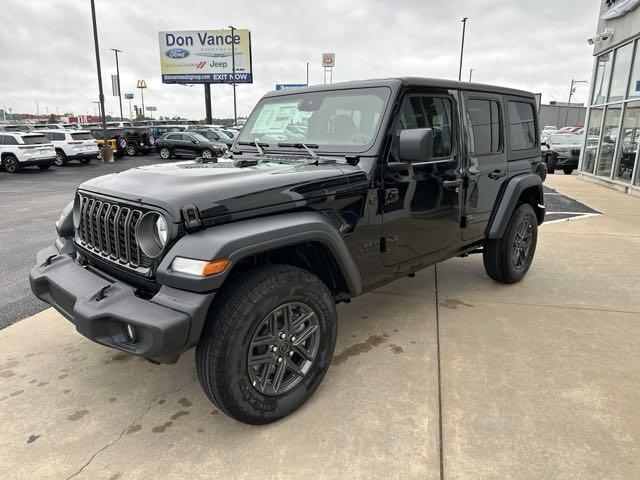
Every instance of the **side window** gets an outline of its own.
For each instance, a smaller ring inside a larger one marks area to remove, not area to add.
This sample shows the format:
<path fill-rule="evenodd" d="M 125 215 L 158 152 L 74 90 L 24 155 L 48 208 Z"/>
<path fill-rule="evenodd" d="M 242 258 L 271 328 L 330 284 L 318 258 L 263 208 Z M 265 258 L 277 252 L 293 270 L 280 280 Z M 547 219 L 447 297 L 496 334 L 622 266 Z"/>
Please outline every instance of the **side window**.
<path fill-rule="evenodd" d="M 53 133 L 52 132 L 51 137 L 48 138 L 51 140 L 60 141 L 64 141 L 65 139 L 65 134 L 63 133 Z"/>
<path fill-rule="evenodd" d="M 166 134 L 165 140 L 178 140 L 177 135 L 175 134 L 168 134 L 167 136 Z"/>
<path fill-rule="evenodd" d="M 515 151 L 535 148 L 537 144 L 535 132 L 534 108 L 532 104 L 523 102 L 509 101 L 509 126 L 511 149 Z"/>
<path fill-rule="evenodd" d="M 9 135 L 5 135 L 5 139 L 4 144 L 7 145 L 17 145 L 18 143 L 18 142 L 15 137 Z"/>
<path fill-rule="evenodd" d="M 0 135 L 0 145 L 5 145 L 6 143 L 6 136 L 4 135 Z"/>
<path fill-rule="evenodd" d="M 433 156 L 434 158 L 451 156 L 453 150 L 452 143 L 452 129 L 451 125 L 452 117 L 452 104 L 449 98 L 415 95 L 410 95 L 405 98 L 403 102 L 398 123 L 396 129 L 396 152 L 397 150 L 397 142 L 401 130 L 406 129 L 429 128 L 433 129 Z"/>
<path fill-rule="evenodd" d="M 502 126 L 499 103 L 495 100 L 481 99 L 471 99 L 466 102 L 466 119 L 468 128 L 469 140 L 469 152 L 473 155 L 484 155 L 494 153 L 498 153 L 502 151 Z"/>

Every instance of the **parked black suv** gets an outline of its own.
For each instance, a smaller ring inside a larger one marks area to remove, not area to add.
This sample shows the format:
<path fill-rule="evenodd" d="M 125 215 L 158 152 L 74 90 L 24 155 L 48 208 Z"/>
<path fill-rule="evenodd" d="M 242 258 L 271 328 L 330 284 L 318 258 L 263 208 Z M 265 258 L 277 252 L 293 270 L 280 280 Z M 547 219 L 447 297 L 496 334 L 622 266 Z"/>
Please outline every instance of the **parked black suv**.
<path fill-rule="evenodd" d="M 168 159 L 174 156 L 202 157 L 206 159 L 214 158 L 223 154 L 226 150 L 225 146 L 218 143 L 213 142 L 197 133 L 191 133 L 186 132 L 172 132 L 162 135 L 156 142 L 156 147 L 162 159 Z"/>
<path fill-rule="evenodd" d="M 336 304 L 451 257 L 482 252 L 487 275 L 501 283 L 521 281 L 532 263 L 537 241 L 537 228 L 544 218 L 542 183 L 536 172 L 541 159 L 534 94 L 504 88 L 431 79 L 401 78 L 310 87 L 267 94 L 257 105 L 237 139 L 234 150 L 225 158 L 149 166 L 96 178 L 82 184 L 58 221 L 56 244 L 39 252 L 29 278 L 35 294 L 71 320 L 81 334 L 99 343 L 159 362 L 170 362 L 195 345 L 198 378 L 209 399 L 224 412 L 242 422 L 257 424 L 272 422 L 294 411 L 316 390 L 331 362 L 337 333 Z M 292 134 L 289 123 L 300 127 Z"/>
<path fill-rule="evenodd" d="M 154 140 L 150 127 L 138 126 L 134 127 L 126 127 L 123 129 L 126 141 L 126 154 L 129 156 L 134 156 L 138 154 L 146 155 L 154 150 Z"/>

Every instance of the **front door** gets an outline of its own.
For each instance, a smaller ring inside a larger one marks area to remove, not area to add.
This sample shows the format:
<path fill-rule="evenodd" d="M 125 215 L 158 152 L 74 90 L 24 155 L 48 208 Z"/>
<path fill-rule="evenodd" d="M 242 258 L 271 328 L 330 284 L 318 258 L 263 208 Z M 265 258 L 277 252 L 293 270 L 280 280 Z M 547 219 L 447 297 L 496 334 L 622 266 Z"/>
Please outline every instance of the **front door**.
<path fill-rule="evenodd" d="M 464 100 L 464 114 L 468 160 L 467 165 L 468 187 L 464 192 L 464 215 L 466 219 L 466 227 L 463 231 L 463 239 L 468 240 L 483 237 L 496 200 L 507 174 L 507 157 L 505 151 L 504 115 L 503 100 L 500 95 L 472 92 L 465 92 L 463 96 Z"/>
<path fill-rule="evenodd" d="M 395 121 L 391 148 L 387 159 L 382 164 L 383 188 L 382 202 L 383 206 L 383 265 L 391 266 L 409 262 L 408 268 L 415 264 L 429 263 L 429 259 L 441 255 L 459 243 L 460 235 L 460 220 L 459 197 L 462 182 L 458 165 L 459 154 L 458 127 L 458 102 L 455 92 L 418 89 L 410 92 L 404 97 L 400 111 Z M 433 159 L 428 162 L 407 164 L 400 161 L 398 154 L 399 135 L 402 129 L 431 128 L 433 132 Z"/>

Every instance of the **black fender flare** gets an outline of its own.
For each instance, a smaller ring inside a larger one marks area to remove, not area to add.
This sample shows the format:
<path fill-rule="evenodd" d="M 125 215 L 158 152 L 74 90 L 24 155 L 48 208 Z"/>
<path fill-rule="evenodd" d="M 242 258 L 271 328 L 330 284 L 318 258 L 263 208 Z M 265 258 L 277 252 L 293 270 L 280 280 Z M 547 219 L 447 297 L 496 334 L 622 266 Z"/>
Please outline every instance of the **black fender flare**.
<path fill-rule="evenodd" d="M 492 239 L 497 239 L 502 238 L 513 213 L 523 192 L 531 188 L 535 189 L 536 194 L 535 198 L 537 203 L 533 206 L 538 218 L 538 224 L 543 223 L 545 210 L 542 180 L 539 175 L 532 173 L 527 173 L 513 177 L 505 183 L 502 189 L 502 193 L 492 213 L 487 230 L 487 238 Z"/>
<path fill-rule="evenodd" d="M 208 292 L 220 288 L 233 266 L 246 257 L 276 249 L 308 242 L 317 242 L 328 248 L 344 278 L 351 296 L 358 296 L 362 290 L 362 282 L 360 273 L 337 226 L 331 218 L 318 212 L 296 212 L 244 220 L 212 227 L 183 237 L 175 243 L 162 260 L 156 274 L 157 281 L 161 284 L 180 289 L 198 292 Z M 227 259 L 231 260 L 231 265 L 222 273 L 205 278 L 201 278 L 169 270 L 171 263 L 177 256 L 187 258 L 204 260 Z"/>

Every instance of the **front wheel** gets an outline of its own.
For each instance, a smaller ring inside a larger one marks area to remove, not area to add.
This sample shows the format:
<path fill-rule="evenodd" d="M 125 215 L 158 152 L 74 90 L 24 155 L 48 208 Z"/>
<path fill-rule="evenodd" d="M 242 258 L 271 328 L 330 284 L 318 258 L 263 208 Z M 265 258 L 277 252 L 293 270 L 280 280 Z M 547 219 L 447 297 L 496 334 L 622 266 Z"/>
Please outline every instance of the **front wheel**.
<path fill-rule="evenodd" d="M 527 273 L 532 263 L 537 243 L 537 218 L 535 212 L 530 204 L 520 204 L 513 213 L 510 221 L 501 239 L 487 239 L 483 251 L 483 258 L 485 269 L 489 277 L 501 283 L 514 283 L 520 281 Z"/>
<path fill-rule="evenodd" d="M 202 149 L 201 155 L 203 158 L 210 159 L 213 157 L 213 153 L 212 151 L 208 149 L 204 149 L 203 151 Z"/>
<path fill-rule="evenodd" d="M 160 157 L 165 160 L 170 158 L 171 154 L 170 150 L 168 148 L 164 147 L 160 149 Z"/>
<path fill-rule="evenodd" d="M 568 168 L 563 168 L 563 170 L 564 174 L 569 175 L 571 175 L 574 170 L 573 168 L 567 167 Z"/>
<path fill-rule="evenodd" d="M 61 150 L 56 150 L 56 156 L 54 162 L 57 167 L 61 167 L 67 164 L 67 158 L 65 153 Z"/>
<path fill-rule="evenodd" d="M 266 424 L 277 420 L 293 412 L 309 398 L 321 382 L 331 362 L 337 334 L 335 300 L 327 287 L 318 277 L 300 268 L 283 265 L 271 265 L 239 275 L 217 298 L 196 351 L 196 364 L 199 381 L 208 398 L 221 410 L 232 418 L 248 424 Z"/>
<path fill-rule="evenodd" d="M 128 144 L 126 148 L 126 154 L 129 156 L 135 156 L 137 152 L 137 150 L 136 146 L 132 144 Z"/>

